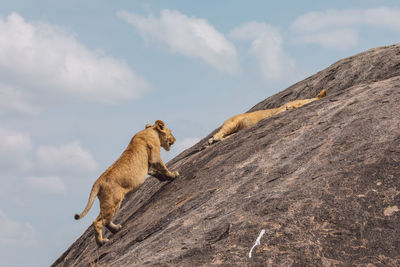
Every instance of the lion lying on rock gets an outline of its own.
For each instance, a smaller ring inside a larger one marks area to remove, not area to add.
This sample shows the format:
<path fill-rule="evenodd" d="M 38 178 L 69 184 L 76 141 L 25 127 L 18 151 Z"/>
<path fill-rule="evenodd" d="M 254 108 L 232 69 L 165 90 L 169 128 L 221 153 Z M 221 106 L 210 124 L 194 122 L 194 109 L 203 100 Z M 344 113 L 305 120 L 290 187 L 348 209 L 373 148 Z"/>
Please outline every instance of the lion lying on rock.
<path fill-rule="evenodd" d="M 209 144 L 219 141 L 241 130 L 252 126 L 258 122 L 263 119 L 280 113 L 290 109 L 297 108 L 326 96 L 326 91 L 324 88 L 315 98 L 299 100 L 295 100 L 287 103 L 277 108 L 270 109 L 240 114 L 232 117 L 225 121 L 222 126 L 220 130 L 211 138 L 208 141 Z"/>
<path fill-rule="evenodd" d="M 102 230 L 105 226 L 113 233 L 120 231 L 121 225 L 115 225 L 111 220 L 116 211 L 118 210 L 125 195 L 132 190 L 137 190 L 140 185 L 143 184 L 148 174 L 152 175 L 162 181 L 175 179 L 180 174 L 177 172 L 170 172 L 162 161 L 160 151 L 161 146 L 168 152 L 171 146 L 176 140 L 169 130 L 161 120 L 157 120 L 153 126 L 147 124 L 145 130 L 139 132 L 132 138 L 128 146 L 119 158 L 97 179 L 92 188 L 87 205 L 82 213 L 75 215 L 75 219 L 78 220 L 87 214 L 97 196 L 100 202 L 100 213 L 93 223 L 97 245 L 101 245 L 109 240 L 102 237 Z"/>

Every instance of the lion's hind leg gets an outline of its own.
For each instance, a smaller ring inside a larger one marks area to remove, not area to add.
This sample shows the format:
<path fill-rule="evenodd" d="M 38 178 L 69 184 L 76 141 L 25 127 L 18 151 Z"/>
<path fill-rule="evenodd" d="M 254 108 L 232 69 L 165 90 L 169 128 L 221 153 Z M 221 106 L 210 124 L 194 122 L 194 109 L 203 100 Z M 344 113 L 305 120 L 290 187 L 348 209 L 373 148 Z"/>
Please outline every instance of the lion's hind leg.
<path fill-rule="evenodd" d="M 121 227 L 121 225 L 115 225 L 111 220 L 113 216 L 119 207 L 122 201 L 122 197 L 118 195 L 108 194 L 102 195 L 107 197 L 105 198 L 101 198 L 100 205 L 100 214 L 93 223 L 94 228 L 95 232 L 96 241 L 98 245 L 102 245 L 110 240 L 106 239 L 108 238 L 103 238 L 102 232 L 102 228 L 107 227 L 112 233 L 116 233 Z"/>
<path fill-rule="evenodd" d="M 94 227 L 96 243 L 100 246 L 109 241 L 107 238 L 103 238 L 102 230 L 106 224 L 105 222 L 105 218 L 103 218 L 102 213 L 101 211 L 99 215 L 93 222 L 93 227 Z"/>
<path fill-rule="evenodd" d="M 114 234 L 116 234 L 122 227 L 122 225 L 120 224 L 115 225 L 111 220 L 106 226 L 108 230 Z"/>
<path fill-rule="evenodd" d="M 99 215 L 93 223 L 93 224 L 95 231 L 95 236 L 97 244 L 100 246 L 109 241 L 109 239 L 105 238 L 103 238 L 102 230 L 105 226 L 109 229 L 114 229 L 109 231 L 113 232 L 115 229 L 115 233 L 121 228 L 111 222 L 111 219 L 114 214 L 113 210 L 108 210 L 106 211 L 101 211 Z"/>
<path fill-rule="evenodd" d="M 232 134 L 237 132 L 237 131 L 241 129 L 242 120 L 238 119 L 234 117 L 230 119 L 225 122 L 224 123 L 219 131 L 211 138 L 208 141 L 209 144 L 213 144 L 214 143 L 222 140 Z"/>
<path fill-rule="evenodd" d="M 115 224 L 110 220 L 106 225 L 107 229 L 114 234 L 116 234 L 122 227 L 122 225 L 120 224 Z M 118 199 L 115 200 L 114 203 L 118 203 L 113 207 L 113 209 L 111 217 L 114 215 L 119 208 L 123 199 L 123 195 L 122 193 L 119 197 L 118 195 Z"/>
<path fill-rule="evenodd" d="M 121 231 L 122 225 L 120 224 L 115 224 L 110 220 L 111 221 L 107 224 L 106 225 L 107 228 L 111 233 L 116 234 L 120 229 Z M 123 197 L 124 196 L 120 197 L 119 196 L 118 203 L 114 208 L 113 216 L 115 214 L 121 205 L 121 204 Z"/>
<path fill-rule="evenodd" d="M 223 134 L 222 129 L 218 132 L 212 137 L 208 140 L 208 142 L 210 145 L 223 139 Z"/>

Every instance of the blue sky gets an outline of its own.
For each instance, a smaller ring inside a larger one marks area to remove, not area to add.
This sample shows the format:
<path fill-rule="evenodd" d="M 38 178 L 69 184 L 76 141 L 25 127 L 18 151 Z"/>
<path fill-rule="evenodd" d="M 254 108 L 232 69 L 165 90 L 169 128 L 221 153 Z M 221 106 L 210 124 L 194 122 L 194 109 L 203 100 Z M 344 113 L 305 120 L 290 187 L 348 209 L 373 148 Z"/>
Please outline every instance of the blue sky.
<path fill-rule="evenodd" d="M 144 128 L 145 124 L 161 118 L 172 131 L 178 140 L 171 152 L 163 152 L 163 159 L 167 161 L 215 129 L 228 117 L 247 110 L 267 97 L 343 58 L 374 47 L 400 42 L 400 4 L 396 1 L 370 0 L 348 1 L 134 1 L 30 1 L 1 1 L 0 8 L 0 204 L 0 254 L 3 266 L 48 266 L 79 237 L 97 215 L 98 204 L 79 222 L 73 221 L 73 215 L 85 207 L 92 183 L 121 153 L 133 135 Z"/>

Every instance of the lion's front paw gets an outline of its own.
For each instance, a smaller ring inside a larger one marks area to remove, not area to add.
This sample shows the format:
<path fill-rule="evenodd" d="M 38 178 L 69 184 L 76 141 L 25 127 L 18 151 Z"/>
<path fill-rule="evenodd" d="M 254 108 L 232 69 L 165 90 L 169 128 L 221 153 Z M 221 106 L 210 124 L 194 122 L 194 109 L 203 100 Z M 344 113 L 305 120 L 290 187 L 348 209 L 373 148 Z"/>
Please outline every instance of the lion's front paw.
<path fill-rule="evenodd" d="M 208 140 L 208 144 L 210 145 L 214 143 L 215 141 L 214 137 L 213 137 L 209 139 Z"/>
<path fill-rule="evenodd" d="M 179 172 L 178 171 L 174 171 L 176 172 L 173 172 L 173 178 L 175 178 L 179 176 Z"/>

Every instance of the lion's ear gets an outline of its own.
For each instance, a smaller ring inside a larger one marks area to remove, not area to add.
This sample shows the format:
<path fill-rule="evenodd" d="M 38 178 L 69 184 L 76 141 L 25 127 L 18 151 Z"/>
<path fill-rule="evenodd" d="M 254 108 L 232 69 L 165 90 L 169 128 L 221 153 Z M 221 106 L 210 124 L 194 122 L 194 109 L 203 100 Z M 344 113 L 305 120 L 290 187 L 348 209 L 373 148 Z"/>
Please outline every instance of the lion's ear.
<path fill-rule="evenodd" d="M 155 120 L 155 125 L 156 129 L 157 129 L 162 132 L 163 132 L 165 127 L 165 123 L 163 121 L 159 120 L 157 120 L 156 122 Z"/>
<path fill-rule="evenodd" d="M 145 129 L 152 127 L 152 125 L 148 124 L 146 124 L 145 127 Z"/>

